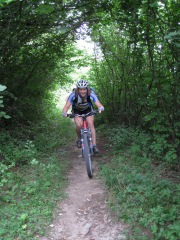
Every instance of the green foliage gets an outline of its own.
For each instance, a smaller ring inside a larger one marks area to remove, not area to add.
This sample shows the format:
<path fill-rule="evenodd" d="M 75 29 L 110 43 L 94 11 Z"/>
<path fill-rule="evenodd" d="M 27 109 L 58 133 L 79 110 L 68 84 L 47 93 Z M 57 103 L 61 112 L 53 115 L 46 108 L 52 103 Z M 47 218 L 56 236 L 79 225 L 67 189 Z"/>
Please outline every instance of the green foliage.
<path fill-rule="evenodd" d="M 12 164 L 16 166 L 18 166 L 26 164 L 32 159 L 35 157 L 36 153 L 36 149 L 32 141 L 28 140 L 25 140 L 23 141 L 16 138 L 15 139 L 12 137 L 10 135 L 7 131 L 2 131 L 1 137 L 0 140 L 0 146 L 3 156 L 3 162 L 6 164 Z M 8 141 L 8 145 L 7 143 Z"/>
<path fill-rule="evenodd" d="M 3 92 L 7 87 L 0 84 L 0 108 L 4 108 L 3 99 L 3 95 L 2 97 L 1 92 Z M 5 111 L 0 111 L 0 118 L 4 117 L 4 118 L 8 119 L 11 117 L 4 112 Z"/>
<path fill-rule="evenodd" d="M 33 239 L 38 232 L 42 235 L 45 229 L 45 225 L 51 221 L 53 208 L 56 201 L 61 201 L 64 196 L 63 190 L 65 186 L 65 176 L 64 178 L 65 170 L 65 164 L 60 163 L 58 155 L 44 158 L 44 160 L 40 159 L 37 163 L 20 169 L 16 169 L 16 172 L 14 172 L 8 182 L 4 187 L 1 196 L 1 206 L 0 210 L 1 214 L 5 215 L 7 220 L 5 221 L 1 221 L 1 226 L 2 232 L 0 236 L 7 239 L 10 239 L 16 236 L 17 238 L 24 239 Z"/>
<path fill-rule="evenodd" d="M 7 100 L 8 113 L 18 121 L 22 118 L 30 120 L 35 116 L 39 116 L 42 103 L 48 96 L 49 90 L 55 89 L 59 84 L 63 85 L 71 80 L 69 75 L 75 66 L 80 67 L 90 63 L 79 58 L 79 53 L 70 44 L 79 37 L 80 27 L 88 31 L 95 43 L 95 59 L 93 58 L 91 64 L 92 68 L 89 78 L 95 87 L 106 109 L 102 118 L 102 122 L 118 122 L 127 126 L 139 126 L 149 131 L 150 134 L 165 134 L 165 146 L 169 145 L 169 150 L 165 147 L 165 151 L 175 159 L 174 148 L 179 157 L 179 127 L 178 123 L 180 116 L 179 106 L 180 100 L 179 93 L 180 89 L 178 70 L 179 65 L 178 56 L 179 45 L 178 38 L 179 34 L 178 23 L 178 1 L 161 2 L 157 1 L 94 1 L 89 5 L 87 1 L 83 2 L 65 1 L 61 2 L 55 1 L 40 2 L 36 1 L 31 2 L 25 1 L 2 1 L 0 3 L 3 5 L 0 18 L 2 29 L 0 36 L 2 43 L 0 48 L 1 62 L 0 74 L 2 83 L 19 99 L 15 102 Z M 87 22 L 90 29 L 82 24 Z M 3 110 L 0 115 L 7 117 Z M 108 99 L 112 99 L 111 104 Z"/>
<path fill-rule="evenodd" d="M 71 80 L 68 75 L 79 60 L 70 59 L 80 55 L 72 45 L 74 38 L 76 29 L 80 26 L 77 22 L 76 18 L 81 21 L 85 17 L 74 9 L 74 1 L 68 1 L 68 6 L 64 3 L 53 1 L 42 2 L 38 1 L 2 1 L 0 3 L 1 12 L 0 19 L 2 30 L 0 34 L 1 43 L 0 48 L 0 53 L 1 57 L 0 61 L 1 69 L 0 67 L 1 83 L 7 86 L 8 90 L 17 97 L 17 102 L 12 99 L 7 102 L 8 111 L 15 121 L 30 120 L 31 115 L 38 116 L 41 108 L 40 105 L 50 90 L 54 90 L 58 85 L 62 85 Z M 0 116 L 7 117 L 3 111 Z"/>
<path fill-rule="evenodd" d="M 6 99 L 0 89 L 0 121 L 10 117 L 6 113 L 14 118 L 4 121 L 6 128 L 1 131 L 0 141 L 1 149 L 0 155 L 1 189 L 15 180 L 13 176 L 14 166 L 25 168 L 28 162 L 32 167 L 41 166 L 41 155 L 47 153 L 65 143 L 67 126 L 65 122 L 62 133 L 59 125 L 55 123 L 54 128 L 50 128 L 54 116 L 51 110 L 53 108 L 51 91 L 71 80 L 69 75 L 75 66 L 80 67 L 88 64 L 79 58 L 80 53 L 75 50 L 71 43 L 79 36 L 79 28 L 85 22 L 89 24 L 90 34 L 95 43 L 96 52 L 91 64 L 92 68 L 89 77 L 99 95 L 101 101 L 105 107 L 105 111 L 99 121 L 105 123 L 120 123 L 128 128 L 116 129 L 109 134 L 116 151 L 125 150 L 129 158 L 133 159 L 132 173 L 127 172 L 127 176 L 137 184 L 138 180 L 144 186 L 146 179 L 150 186 L 155 184 L 154 177 L 149 183 L 147 176 L 151 178 L 151 174 L 147 171 L 149 164 L 158 165 L 163 163 L 165 167 L 177 170 L 177 165 L 180 154 L 180 126 L 179 122 L 180 116 L 180 105 L 179 64 L 178 58 L 179 48 L 179 31 L 178 27 L 179 15 L 178 1 L 121 1 L 92 1 L 92 5 L 87 1 L 48 1 L 44 2 L 34 1 L 0 0 L 1 39 L 0 50 L 0 71 L 1 81 L 16 98 Z M 155 199 L 156 205 L 150 205 L 148 218 L 141 214 L 141 209 L 135 211 L 137 216 L 141 216 L 143 226 L 148 226 L 157 238 L 164 238 L 164 230 L 169 239 L 175 239 L 177 223 L 169 223 L 169 232 L 165 226 L 167 222 L 166 215 L 170 218 L 171 212 L 167 210 L 165 205 L 160 205 Z M 20 215 L 12 217 L 19 220 L 14 229 L 22 229 L 26 234 L 29 230 L 27 222 L 31 219 L 29 213 L 19 211 Z M 145 203 L 143 193 L 137 195 L 130 186 L 125 193 L 125 198 L 127 202 L 133 205 L 132 196 L 136 195 L 138 203 Z M 36 188 L 33 184 L 22 191 L 28 194 L 36 195 Z M 117 185 L 122 178 L 115 179 L 113 175 L 108 177 Z M 141 165 L 146 171 L 138 175 L 137 168 Z M 150 188 L 156 200 L 157 194 L 154 188 Z M 124 161 L 123 175 L 127 171 Z M 12 190 L 16 193 L 18 184 Z M 7 193 L 7 203 L 11 199 Z M 138 193 L 141 189 L 134 187 Z M 49 119 L 44 121 L 48 113 Z M 46 187 L 50 184 L 47 180 Z M 140 129 L 134 130 L 134 126 Z M 5 111 L 1 108 L 5 107 Z M 168 189 L 168 185 L 164 189 Z"/>
<path fill-rule="evenodd" d="M 127 147 L 130 152 L 134 158 L 137 158 L 142 159 L 143 162 L 148 164 L 150 159 L 155 161 L 156 163 L 161 164 L 162 164 L 167 167 L 170 168 L 178 169 L 178 164 L 179 160 L 177 151 L 175 145 L 168 142 L 167 137 L 165 134 L 160 134 L 152 135 L 140 129 L 136 129 L 128 127 L 118 127 L 118 126 L 109 130 L 108 134 L 112 145 L 115 150 L 118 151 L 124 150 Z"/>
<path fill-rule="evenodd" d="M 16 0 L 0 0 L 0 6 L 3 6 L 3 4 L 8 4 Z"/>
<path fill-rule="evenodd" d="M 39 5 L 36 9 L 36 12 L 39 14 L 49 14 L 53 12 L 54 11 L 54 7 L 50 5 L 44 4 Z"/>
<path fill-rule="evenodd" d="M 61 148 L 74 139 L 75 135 L 74 127 L 69 119 L 63 119 L 60 115 L 59 110 L 54 108 L 47 112 L 50 113 L 43 120 L 36 122 L 32 122 L 25 127 L 24 125 L 14 127 L 10 130 L 5 130 L 1 131 L 0 140 L 0 161 L 0 189 L 1 193 L 0 200 L 0 216 L 5 216 L 0 218 L 0 224 L 1 228 L 0 233 L 0 239 L 34 239 L 37 235 L 43 235 L 47 224 L 51 222 L 52 218 L 53 210 L 56 205 L 55 203 L 61 201 L 65 196 L 64 188 L 66 185 L 66 177 L 67 169 L 71 163 L 68 160 L 68 152 L 63 152 Z"/>
<path fill-rule="evenodd" d="M 180 109 L 179 105 L 180 101 L 178 92 L 180 91 L 179 76 L 178 69 L 179 65 L 178 60 L 179 45 L 178 38 L 179 34 L 178 23 L 178 5 L 177 1 L 169 1 L 161 3 L 157 1 L 127 1 L 114 1 L 106 15 L 102 14 L 104 17 L 102 21 L 95 24 L 90 25 L 92 30 L 92 38 L 96 44 L 96 60 L 93 59 L 90 79 L 91 77 L 94 81 L 101 100 L 105 106 L 104 122 L 114 122 L 129 126 L 138 126 L 146 130 L 149 134 L 158 135 L 155 141 L 159 143 L 157 147 L 153 146 L 153 150 L 158 156 L 158 152 L 167 152 L 167 157 L 172 156 L 171 160 L 176 158 L 174 151 L 180 157 L 179 129 L 178 123 L 180 116 Z M 163 134 L 162 139 L 159 135 Z"/>
<path fill-rule="evenodd" d="M 110 205 L 115 211 L 119 213 L 119 218 L 122 219 L 129 224 L 130 230 L 128 239 L 150 239 L 163 240 L 168 239 L 176 240 L 180 239 L 179 230 L 180 225 L 179 221 L 180 199 L 178 179 L 178 172 L 170 172 L 163 165 L 169 166 L 169 160 L 174 161 L 174 157 L 168 159 L 164 158 L 164 164 L 157 166 L 156 156 L 160 150 L 160 146 L 156 148 L 155 153 L 151 153 L 152 145 L 152 136 L 141 131 L 130 128 L 115 128 L 107 132 L 110 138 L 111 148 L 115 154 L 113 160 L 106 165 L 101 166 L 101 173 L 109 190 L 113 193 L 113 196 Z M 161 149 L 161 158 L 163 158 L 162 151 Z M 161 142 L 160 144 L 162 148 L 163 143 Z"/>

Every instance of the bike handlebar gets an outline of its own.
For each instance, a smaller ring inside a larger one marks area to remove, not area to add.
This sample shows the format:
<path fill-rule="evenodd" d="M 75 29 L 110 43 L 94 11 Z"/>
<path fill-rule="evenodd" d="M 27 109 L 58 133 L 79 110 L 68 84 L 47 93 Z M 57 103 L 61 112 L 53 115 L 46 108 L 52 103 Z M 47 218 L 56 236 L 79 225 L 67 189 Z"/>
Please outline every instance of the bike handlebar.
<path fill-rule="evenodd" d="M 78 114 L 67 114 L 67 117 L 72 118 L 77 117 L 75 116 L 85 118 L 89 116 L 95 115 L 100 111 L 95 110 L 93 111 L 92 111 L 86 114 L 80 114 L 82 115 Z"/>

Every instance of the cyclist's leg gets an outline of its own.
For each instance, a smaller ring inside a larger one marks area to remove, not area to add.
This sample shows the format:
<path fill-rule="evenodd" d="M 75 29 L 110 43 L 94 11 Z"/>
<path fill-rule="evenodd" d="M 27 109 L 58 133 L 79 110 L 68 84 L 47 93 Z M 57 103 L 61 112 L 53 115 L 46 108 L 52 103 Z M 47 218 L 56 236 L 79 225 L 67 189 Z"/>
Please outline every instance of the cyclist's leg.
<path fill-rule="evenodd" d="M 81 148 L 81 130 L 83 123 L 82 118 L 80 117 L 75 117 L 74 120 L 76 127 L 76 133 L 78 138 L 77 143 L 77 147 L 80 148 Z M 82 113 L 78 110 L 76 109 L 73 109 L 73 113 L 76 114 L 80 114 Z"/>
<path fill-rule="evenodd" d="M 93 144 L 93 151 L 95 154 L 99 153 L 99 150 L 96 145 L 96 131 L 94 125 L 94 116 L 88 116 L 86 120 L 87 120 L 89 128 L 91 129 L 92 140 Z"/>
<path fill-rule="evenodd" d="M 75 117 L 74 120 L 76 127 L 76 131 L 78 138 L 79 140 L 81 136 L 80 131 L 82 127 L 83 123 L 82 118 L 80 117 Z M 80 116 L 81 113 L 82 112 L 77 109 L 73 108 L 72 110 L 73 114 L 79 114 Z"/>
<path fill-rule="evenodd" d="M 79 140 L 81 138 L 81 134 L 80 131 L 83 125 L 83 121 L 81 117 L 76 117 L 75 116 L 74 121 L 76 125 L 76 132 Z"/>
<path fill-rule="evenodd" d="M 96 154 L 100 152 L 99 151 L 96 145 L 96 131 L 94 125 L 94 116 L 88 116 L 86 119 L 88 127 L 90 128 L 92 137 L 93 148 L 93 152 Z M 87 111 L 91 112 L 89 111 L 92 111 L 92 108 L 89 109 Z"/>

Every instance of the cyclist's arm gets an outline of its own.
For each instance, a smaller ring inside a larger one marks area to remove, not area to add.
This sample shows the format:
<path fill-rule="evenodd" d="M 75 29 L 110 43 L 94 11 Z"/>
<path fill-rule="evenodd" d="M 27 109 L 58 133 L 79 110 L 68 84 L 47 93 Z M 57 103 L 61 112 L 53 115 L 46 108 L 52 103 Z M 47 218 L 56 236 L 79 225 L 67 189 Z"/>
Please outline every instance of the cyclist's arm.
<path fill-rule="evenodd" d="M 72 92 L 69 96 L 65 105 L 62 111 L 63 112 L 67 112 L 70 107 L 73 103 L 74 98 L 75 96 L 75 92 Z"/>
<path fill-rule="evenodd" d="M 70 107 L 72 104 L 68 99 L 62 111 L 65 112 L 67 112 Z"/>
<path fill-rule="evenodd" d="M 94 92 L 91 92 L 91 96 L 90 94 L 91 98 L 91 100 L 94 102 L 97 107 L 98 107 L 99 111 L 100 112 L 104 110 L 104 107 L 99 100 L 97 96 Z"/>
<path fill-rule="evenodd" d="M 104 107 L 98 99 L 95 103 L 95 105 L 99 108 L 97 109 L 101 108 L 105 108 Z"/>

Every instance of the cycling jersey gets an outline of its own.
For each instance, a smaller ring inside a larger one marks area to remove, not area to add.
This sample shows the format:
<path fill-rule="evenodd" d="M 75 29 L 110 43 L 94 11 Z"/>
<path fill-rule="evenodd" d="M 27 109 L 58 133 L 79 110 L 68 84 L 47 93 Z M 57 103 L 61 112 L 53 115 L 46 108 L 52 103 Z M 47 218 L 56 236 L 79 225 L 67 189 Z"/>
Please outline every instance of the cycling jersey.
<path fill-rule="evenodd" d="M 92 103 L 93 102 L 95 102 L 99 99 L 98 98 L 96 94 L 92 91 L 91 91 L 90 95 L 90 99 L 92 102 L 90 102 L 87 100 L 88 95 L 88 93 L 84 99 L 83 99 L 80 94 L 78 94 L 77 101 L 78 102 L 74 102 L 75 98 L 75 91 L 73 92 L 69 95 L 68 100 L 72 103 L 72 107 L 75 109 L 77 109 L 81 111 L 83 111 L 89 108 L 90 107 L 92 107 Z"/>

